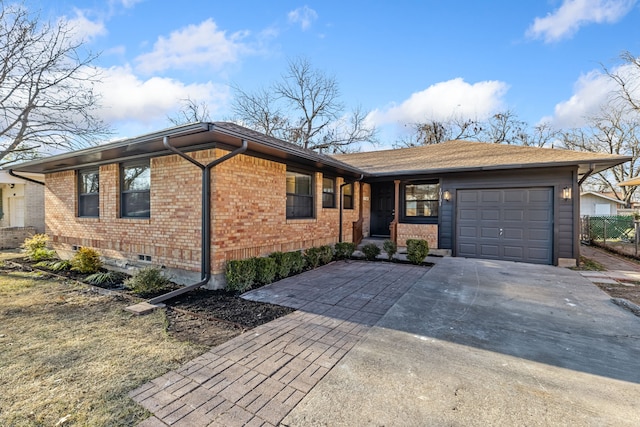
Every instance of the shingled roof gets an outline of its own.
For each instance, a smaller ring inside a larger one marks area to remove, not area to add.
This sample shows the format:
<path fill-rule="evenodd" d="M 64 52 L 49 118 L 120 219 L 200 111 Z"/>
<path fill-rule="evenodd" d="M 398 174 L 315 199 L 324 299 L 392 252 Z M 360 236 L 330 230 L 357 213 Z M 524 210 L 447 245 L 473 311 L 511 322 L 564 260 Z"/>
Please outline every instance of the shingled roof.
<path fill-rule="evenodd" d="M 580 175 L 588 173 L 592 167 L 594 173 L 628 161 L 631 157 L 616 155 L 574 151 L 562 149 L 542 148 L 454 140 L 438 144 L 416 147 L 335 155 L 336 159 L 360 169 L 367 174 L 378 176 L 394 176 L 427 174 L 481 170 L 492 170 L 522 168 L 532 168 L 556 166 L 578 166 Z"/>

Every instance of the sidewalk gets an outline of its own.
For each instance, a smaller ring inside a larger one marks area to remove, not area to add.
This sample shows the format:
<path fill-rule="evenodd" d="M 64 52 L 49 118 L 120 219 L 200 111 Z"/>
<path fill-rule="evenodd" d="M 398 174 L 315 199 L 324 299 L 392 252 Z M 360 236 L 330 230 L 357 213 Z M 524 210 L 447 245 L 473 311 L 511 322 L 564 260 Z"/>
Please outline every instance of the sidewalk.
<path fill-rule="evenodd" d="M 621 256 L 614 255 L 598 247 L 582 245 L 580 248 L 581 254 L 583 256 L 597 262 L 605 267 L 607 271 L 580 271 L 580 274 L 594 283 L 607 284 L 616 284 L 631 285 L 627 282 L 640 282 L 640 264 L 625 259 Z"/>

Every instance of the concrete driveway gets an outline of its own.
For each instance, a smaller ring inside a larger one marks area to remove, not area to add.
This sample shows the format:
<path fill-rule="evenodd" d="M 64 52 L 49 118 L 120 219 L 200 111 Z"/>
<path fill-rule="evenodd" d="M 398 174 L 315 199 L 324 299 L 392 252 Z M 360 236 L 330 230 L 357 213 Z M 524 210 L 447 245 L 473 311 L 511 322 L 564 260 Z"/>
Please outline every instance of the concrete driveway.
<path fill-rule="evenodd" d="M 516 263 L 444 257 L 411 287 L 367 333 L 282 420 L 282 424 L 292 426 L 467 426 L 508 425 L 547 426 L 605 426 L 638 425 L 640 418 L 640 318 L 611 303 L 608 296 L 576 272 L 560 268 Z"/>

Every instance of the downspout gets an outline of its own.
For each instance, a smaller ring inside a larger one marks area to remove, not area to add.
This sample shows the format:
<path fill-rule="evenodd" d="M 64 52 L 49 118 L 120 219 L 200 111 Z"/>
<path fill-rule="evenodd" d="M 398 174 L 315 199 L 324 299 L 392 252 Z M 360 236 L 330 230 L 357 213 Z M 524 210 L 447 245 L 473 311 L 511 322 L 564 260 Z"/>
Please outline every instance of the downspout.
<path fill-rule="evenodd" d="M 45 183 L 37 180 L 22 176 L 15 174 L 12 169 L 8 169 L 8 171 L 9 175 L 14 177 L 28 181 L 34 183 L 42 185 L 46 185 Z"/>
<path fill-rule="evenodd" d="M 340 185 L 339 190 L 340 205 L 339 214 L 339 237 L 338 242 L 342 242 L 343 240 L 343 202 L 343 188 L 348 185 L 353 184 L 362 180 L 364 176 L 362 173 L 359 178 L 353 181 L 344 183 Z M 362 189 L 359 190 L 362 192 Z M 361 209 L 361 205 L 359 208 Z"/>
<path fill-rule="evenodd" d="M 202 184 L 201 207 L 202 211 L 201 216 L 202 220 L 201 229 L 201 280 L 196 283 L 156 297 L 149 300 L 148 304 L 156 304 L 188 292 L 192 290 L 200 287 L 208 283 L 211 277 L 210 255 L 211 245 L 211 228 L 210 185 L 211 169 L 221 163 L 246 151 L 248 147 L 247 141 L 243 139 L 241 147 L 211 162 L 206 165 L 202 164 L 171 145 L 169 141 L 169 136 L 163 137 L 163 145 L 168 149 L 198 167 L 202 170 Z"/>

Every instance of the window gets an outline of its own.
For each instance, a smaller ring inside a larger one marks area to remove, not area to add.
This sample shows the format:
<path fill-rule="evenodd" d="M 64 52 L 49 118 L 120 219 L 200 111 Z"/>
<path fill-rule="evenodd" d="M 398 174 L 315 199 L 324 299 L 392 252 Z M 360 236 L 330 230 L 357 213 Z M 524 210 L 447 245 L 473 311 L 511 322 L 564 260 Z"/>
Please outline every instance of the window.
<path fill-rule="evenodd" d="M 323 208 L 335 208 L 335 181 L 333 178 L 329 178 L 323 177 Z"/>
<path fill-rule="evenodd" d="M 78 172 L 78 217 L 99 217 L 99 170 L 86 170 Z"/>
<path fill-rule="evenodd" d="M 286 171 L 286 191 L 287 195 L 286 210 L 286 218 L 312 218 L 314 214 L 313 207 L 313 182 L 312 175 L 296 172 Z"/>
<path fill-rule="evenodd" d="M 349 184 L 343 187 L 343 208 L 346 209 L 353 209 L 354 204 L 353 203 L 353 184 Z"/>
<path fill-rule="evenodd" d="M 147 161 L 142 163 L 128 164 L 121 165 L 121 217 L 142 218 L 150 218 L 150 169 L 149 162 Z"/>
<path fill-rule="evenodd" d="M 426 183 L 424 184 L 407 184 L 404 188 L 404 215 L 406 219 L 437 218 L 439 205 L 439 184 L 435 183 Z"/>

